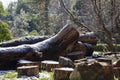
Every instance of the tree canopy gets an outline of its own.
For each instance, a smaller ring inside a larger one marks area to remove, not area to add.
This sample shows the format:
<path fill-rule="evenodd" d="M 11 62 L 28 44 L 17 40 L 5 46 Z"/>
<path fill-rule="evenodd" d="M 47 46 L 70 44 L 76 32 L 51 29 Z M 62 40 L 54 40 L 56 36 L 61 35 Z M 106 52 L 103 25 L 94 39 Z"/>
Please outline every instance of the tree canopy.
<path fill-rule="evenodd" d="M 9 29 L 9 25 L 5 22 L 1 20 L 0 21 L 0 42 L 10 40 L 12 39 L 12 35 Z M 0 2 L 0 12 L 1 16 L 5 16 L 6 14 L 6 12 L 3 7 L 2 2 Z"/>

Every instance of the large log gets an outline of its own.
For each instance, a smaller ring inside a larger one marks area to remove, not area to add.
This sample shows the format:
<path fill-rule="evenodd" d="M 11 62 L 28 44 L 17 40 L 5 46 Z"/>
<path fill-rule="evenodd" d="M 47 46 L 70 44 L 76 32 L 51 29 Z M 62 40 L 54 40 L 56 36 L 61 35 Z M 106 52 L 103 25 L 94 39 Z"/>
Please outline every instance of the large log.
<path fill-rule="evenodd" d="M 4 42 L 0 43 L 0 47 L 9 47 L 21 45 L 26 44 L 34 44 L 38 42 L 40 42 L 51 37 L 52 36 L 34 36 L 36 37 L 32 36 L 27 36 L 25 37 L 24 37 L 17 39 Z M 88 44 L 96 45 L 98 40 L 96 38 L 95 33 L 91 32 L 92 33 L 88 32 L 90 33 L 82 34 L 80 35 L 78 39 L 78 41 L 85 43 L 90 43 Z"/>
<path fill-rule="evenodd" d="M 76 40 L 78 39 L 79 35 L 78 31 L 76 30 L 75 25 L 71 24 L 68 24 L 64 26 L 63 29 L 54 36 L 41 42 L 37 42 L 39 43 L 28 45 L 30 44 L 19 45 L 21 46 L 12 47 L 0 48 L 0 67 L 2 64 L 6 64 L 11 62 L 12 61 L 17 61 L 22 58 L 26 59 L 26 58 L 30 60 L 41 60 L 41 55 L 40 57 L 39 55 L 39 52 L 43 52 L 43 57 L 42 59 L 46 59 L 49 60 L 47 59 L 53 60 L 57 60 L 60 54 L 61 56 L 61 52 L 62 53 L 67 51 L 65 51 L 70 44 L 74 42 L 78 42 Z M 72 44 L 73 46 L 75 45 L 73 44 Z M 70 51 L 72 51 L 71 49 Z M 69 52 L 68 50 L 67 52 Z M 26 56 L 27 54 L 27 58 Z"/>
<path fill-rule="evenodd" d="M 46 60 L 45 61 L 41 61 L 41 65 L 42 69 L 48 71 L 49 72 L 53 70 L 53 68 L 59 68 L 60 67 L 59 62 L 56 61 Z"/>
<path fill-rule="evenodd" d="M 73 61 L 71 59 L 64 57 L 60 56 L 59 59 L 59 63 L 61 67 L 67 67 L 74 68 L 75 67 Z"/>
<path fill-rule="evenodd" d="M 82 34 L 80 35 L 78 41 L 80 41 L 84 43 L 88 43 L 94 45 L 96 45 L 98 40 L 97 39 L 96 34 L 93 32 L 88 32 L 84 34 Z"/>
<path fill-rule="evenodd" d="M 39 73 L 39 67 L 37 66 L 23 66 L 21 67 L 17 67 L 18 77 L 27 76 L 34 76 L 38 77 Z"/>
<path fill-rule="evenodd" d="M 35 36 L 37 37 L 32 36 L 28 36 L 26 37 L 21 38 L 13 40 L 12 40 L 5 42 L 0 43 L 0 47 L 9 47 L 21 45 L 26 44 L 34 44 L 38 42 L 40 42 L 44 40 L 50 38 L 47 36 L 37 36 L 39 37 Z"/>
<path fill-rule="evenodd" d="M 63 67 L 61 68 L 54 68 L 53 73 L 54 71 L 54 80 L 70 80 L 69 77 L 71 73 L 71 71 L 72 73 L 74 69 L 72 68 Z"/>
<path fill-rule="evenodd" d="M 76 64 L 77 68 L 76 66 L 77 69 L 80 73 L 82 80 L 113 80 L 114 76 L 113 73 L 112 66 L 106 63 L 102 62 L 90 61 L 89 63 L 89 59 L 87 62 L 84 62 L 84 61 L 80 63 L 78 63 Z"/>

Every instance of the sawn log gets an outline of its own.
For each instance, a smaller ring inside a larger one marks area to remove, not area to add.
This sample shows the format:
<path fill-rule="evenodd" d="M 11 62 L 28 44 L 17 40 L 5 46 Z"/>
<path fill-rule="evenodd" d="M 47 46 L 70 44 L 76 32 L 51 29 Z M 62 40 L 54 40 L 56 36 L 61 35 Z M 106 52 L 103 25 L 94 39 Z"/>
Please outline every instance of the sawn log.
<path fill-rule="evenodd" d="M 76 43 L 79 36 L 79 34 L 77 30 L 76 29 L 74 24 L 68 24 L 66 25 L 54 36 L 41 42 L 40 42 L 33 44 L 26 44 L 18 46 L 12 47 L 0 48 L 0 66 L 2 66 L 2 64 L 6 64 L 11 62 L 14 61 L 18 61 L 20 59 L 25 58 L 23 59 L 34 60 L 39 60 L 44 59 L 57 60 L 62 53 L 65 52 L 69 52 L 73 50 L 66 51 L 64 51 L 68 49 L 67 48 L 71 43 L 73 48 L 74 44 L 72 43 Z M 42 52 L 43 54 L 41 59 L 41 56 L 38 54 Z M 72 47 L 71 49 L 73 49 Z"/>

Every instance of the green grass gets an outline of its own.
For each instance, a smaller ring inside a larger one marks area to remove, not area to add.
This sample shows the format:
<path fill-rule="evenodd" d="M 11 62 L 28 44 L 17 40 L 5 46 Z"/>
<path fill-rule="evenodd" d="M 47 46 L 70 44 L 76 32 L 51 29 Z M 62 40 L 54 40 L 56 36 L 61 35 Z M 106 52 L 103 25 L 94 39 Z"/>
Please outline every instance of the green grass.
<path fill-rule="evenodd" d="M 3 75 L 3 79 L 2 80 L 6 80 L 6 77 L 8 79 L 9 78 L 9 79 L 13 79 L 18 77 L 18 73 L 17 72 L 10 72 Z M 46 78 L 44 77 L 44 78 L 40 78 L 40 77 L 38 77 L 38 80 L 55 80 L 53 79 L 53 72 L 50 72 L 49 73 L 45 71 L 42 71 L 43 74 L 49 74 L 50 76 L 49 78 Z M 1 79 L 0 80 L 1 80 Z"/>
<path fill-rule="evenodd" d="M 8 73 L 3 75 L 4 78 L 11 78 L 9 79 L 13 78 L 17 78 L 18 75 L 17 72 L 10 72 Z"/>
<path fill-rule="evenodd" d="M 13 79 L 13 78 L 17 78 L 18 77 L 18 73 L 16 72 L 10 72 L 8 73 L 3 75 L 3 79 L 0 79 L 1 80 L 6 80 L 6 78 Z M 50 76 L 50 78 L 38 78 L 38 80 L 54 80 L 53 77 L 53 72 L 49 72 L 49 73 L 45 71 L 42 71 L 42 73 L 47 74 L 51 75 Z M 118 78 L 114 78 L 114 80 L 120 80 Z"/>

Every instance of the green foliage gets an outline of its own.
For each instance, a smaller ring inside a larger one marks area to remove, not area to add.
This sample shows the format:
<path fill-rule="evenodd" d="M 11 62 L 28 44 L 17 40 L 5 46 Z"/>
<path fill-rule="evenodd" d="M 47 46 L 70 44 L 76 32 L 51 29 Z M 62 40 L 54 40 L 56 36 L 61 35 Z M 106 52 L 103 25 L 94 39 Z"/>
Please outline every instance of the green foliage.
<path fill-rule="evenodd" d="M 105 52 L 110 51 L 108 49 L 108 45 L 106 44 L 97 44 L 94 48 L 95 51 L 100 51 Z M 120 51 L 120 44 L 116 44 L 118 45 L 114 44 L 115 48 L 116 46 L 117 51 Z"/>
<path fill-rule="evenodd" d="M 11 72 L 6 74 L 5 73 L 4 78 L 11 78 L 9 79 L 13 78 L 17 78 L 18 74 L 17 72 Z"/>
<path fill-rule="evenodd" d="M 1 0 L 0 3 L 0 13 L 1 15 L 6 16 L 7 14 L 3 7 Z"/>
<path fill-rule="evenodd" d="M 37 31 L 36 30 L 32 30 L 29 34 L 31 36 L 38 36 L 39 35 Z"/>
<path fill-rule="evenodd" d="M 18 78 L 18 73 L 16 72 L 10 72 L 5 74 L 4 74 L 2 79 L 0 80 L 16 80 L 17 76 Z M 49 72 L 49 73 L 45 71 L 42 71 L 42 73 L 47 74 L 51 75 L 50 76 L 50 78 L 38 78 L 38 80 L 54 80 L 53 75 L 54 75 L 53 72 Z M 114 78 L 114 80 L 120 80 L 118 78 Z M 79 79 L 82 80 L 84 79 Z"/>
<path fill-rule="evenodd" d="M 17 76 L 18 78 L 18 73 L 16 72 L 10 72 L 8 73 L 7 73 L 3 75 L 3 79 L 1 80 L 6 80 L 11 79 L 9 80 L 13 79 L 11 80 L 16 80 Z M 42 71 L 42 73 L 50 75 L 50 77 L 49 78 L 45 78 L 45 77 L 40 78 L 40 77 L 39 75 L 38 80 L 54 80 L 53 77 L 53 72 L 49 72 L 49 73 L 45 71 Z"/>
<path fill-rule="evenodd" d="M 13 38 L 10 32 L 8 24 L 2 21 L 0 21 L 0 42 L 10 40 Z"/>

